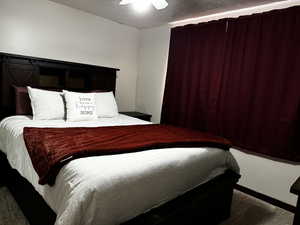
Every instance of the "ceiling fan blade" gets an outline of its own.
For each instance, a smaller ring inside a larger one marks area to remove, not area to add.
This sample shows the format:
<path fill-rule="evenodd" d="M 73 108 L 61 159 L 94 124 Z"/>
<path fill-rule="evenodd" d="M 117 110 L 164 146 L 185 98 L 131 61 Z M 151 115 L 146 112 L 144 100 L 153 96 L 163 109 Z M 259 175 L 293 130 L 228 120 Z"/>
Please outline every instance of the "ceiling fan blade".
<path fill-rule="evenodd" d="M 125 5 L 133 3 L 137 1 L 138 0 L 121 0 L 120 5 Z"/>
<path fill-rule="evenodd" d="M 151 2 L 156 9 L 158 10 L 166 8 L 168 6 L 168 2 L 165 0 L 151 0 Z"/>

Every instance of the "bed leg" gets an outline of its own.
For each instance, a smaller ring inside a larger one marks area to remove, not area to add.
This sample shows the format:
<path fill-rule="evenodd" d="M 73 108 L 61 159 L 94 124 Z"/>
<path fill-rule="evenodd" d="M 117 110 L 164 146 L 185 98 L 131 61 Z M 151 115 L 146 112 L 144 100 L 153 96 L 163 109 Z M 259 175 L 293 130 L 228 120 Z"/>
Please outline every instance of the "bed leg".
<path fill-rule="evenodd" d="M 7 183 L 7 179 L 8 181 L 10 171 L 10 167 L 7 160 L 6 155 L 2 152 L 0 150 L 0 187 L 3 186 L 5 186 Z"/>

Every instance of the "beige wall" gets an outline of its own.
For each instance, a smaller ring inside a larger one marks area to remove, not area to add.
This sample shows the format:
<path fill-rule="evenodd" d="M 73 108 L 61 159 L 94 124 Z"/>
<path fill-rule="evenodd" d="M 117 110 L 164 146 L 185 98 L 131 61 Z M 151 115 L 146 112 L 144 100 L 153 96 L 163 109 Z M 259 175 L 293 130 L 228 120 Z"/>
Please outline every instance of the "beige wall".
<path fill-rule="evenodd" d="M 139 74 L 137 84 L 136 109 L 141 112 L 150 113 L 152 116 L 152 121 L 156 123 L 160 123 L 160 115 L 165 82 L 165 78 L 167 67 L 167 63 L 169 47 L 170 34 L 170 30 L 167 25 L 165 26 L 159 27 L 151 29 L 143 30 L 140 35 L 139 62 Z"/>
<path fill-rule="evenodd" d="M 295 165 L 287 163 L 284 163 L 245 153 L 235 149 L 231 149 L 231 151 L 238 162 L 240 166 L 241 170 L 242 177 L 239 184 L 266 195 L 290 204 L 296 206 L 297 199 L 295 195 L 289 193 L 290 187 L 293 183 L 300 175 L 300 165 Z"/>
<path fill-rule="evenodd" d="M 138 56 L 139 38 L 139 31 L 133 27 L 126 26 L 77 10 L 52 2 L 44 0 L 28 0 L 24 1 L 16 0 L 0 0 L 0 52 L 5 52 L 53 59 L 71 61 L 120 68 L 118 75 L 116 96 L 120 110 L 133 110 L 135 109 Z"/>
<path fill-rule="evenodd" d="M 166 68 L 169 44 L 170 26 L 166 25 L 157 28 L 141 30 L 139 72 L 137 87 L 136 108 L 144 113 L 151 113 L 153 116 L 153 122 L 159 122 L 166 74 Z M 233 148 L 231 151 L 238 161 L 241 168 L 242 177 L 239 184 L 282 201 L 296 206 L 296 196 L 289 193 L 290 186 L 300 174 L 300 165 L 296 166 L 287 163 L 283 163 L 244 153 Z M 287 1 L 244 10 L 224 13 L 225 14 L 212 15 L 191 21 L 180 22 L 172 25 L 184 25 L 192 22 L 197 23 L 227 17 L 233 17 L 265 11 L 277 8 L 283 8 L 297 4 L 300 4 L 298 0 Z"/>

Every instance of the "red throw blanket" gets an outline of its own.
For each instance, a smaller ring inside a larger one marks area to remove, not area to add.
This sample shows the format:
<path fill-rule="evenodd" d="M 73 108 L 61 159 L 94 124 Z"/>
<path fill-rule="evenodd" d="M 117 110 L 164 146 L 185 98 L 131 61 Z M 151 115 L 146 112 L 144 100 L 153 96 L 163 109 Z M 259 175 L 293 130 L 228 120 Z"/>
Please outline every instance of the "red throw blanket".
<path fill-rule="evenodd" d="M 228 150 L 230 146 L 230 142 L 226 139 L 197 131 L 188 129 L 165 125 L 134 125 L 132 126 L 117 126 L 107 127 L 85 128 L 25 128 L 23 133 L 25 142 L 34 167 L 39 177 L 39 183 L 53 185 L 56 177 L 60 169 L 69 161 L 78 158 L 99 155 L 126 153 L 151 149 L 178 147 L 216 147 Z"/>

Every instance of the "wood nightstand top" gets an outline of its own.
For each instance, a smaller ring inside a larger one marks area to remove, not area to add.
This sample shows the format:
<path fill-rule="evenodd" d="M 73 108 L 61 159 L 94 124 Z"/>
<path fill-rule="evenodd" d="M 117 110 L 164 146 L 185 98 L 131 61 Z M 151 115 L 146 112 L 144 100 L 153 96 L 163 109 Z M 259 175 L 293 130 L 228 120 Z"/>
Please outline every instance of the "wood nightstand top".
<path fill-rule="evenodd" d="M 294 183 L 291 188 L 291 190 L 290 188 L 291 193 L 298 195 L 300 195 L 300 176 Z"/>
<path fill-rule="evenodd" d="M 300 176 L 294 183 L 291 187 L 290 192 L 294 194 L 298 195 L 298 199 L 295 213 L 293 225 L 299 225 L 300 223 Z"/>
<path fill-rule="evenodd" d="M 129 111 L 127 112 L 119 112 L 122 114 L 133 117 L 144 120 L 148 121 L 152 121 L 151 120 L 152 115 L 139 112 L 133 111 Z"/>
<path fill-rule="evenodd" d="M 152 116 L 149 114 L 143 113 L 135 111 L 129 111 L 125 112 L 119 112 L 122 114 L 136 116 Z"/>

